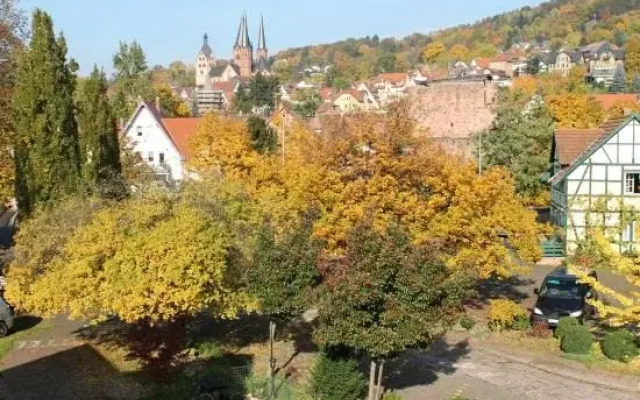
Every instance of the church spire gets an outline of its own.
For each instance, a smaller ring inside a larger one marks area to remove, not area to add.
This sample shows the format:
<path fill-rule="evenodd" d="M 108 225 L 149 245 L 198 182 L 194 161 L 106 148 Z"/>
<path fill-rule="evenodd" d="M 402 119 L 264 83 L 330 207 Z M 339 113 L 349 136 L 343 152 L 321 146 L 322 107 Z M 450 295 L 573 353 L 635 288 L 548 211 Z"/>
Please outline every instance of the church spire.
<path fill-rule="evenodd" d="M 247 16 L 245 11 L 242 16 L 236 40 L 235 47 L 243 48 L 246 47 L 250 47 L 251 43 L 249 38 L 248 27 Z"/>
<path fill-rule="evenodd" d="M 259 31 L 258 48 L 258 50 L 261 50 L 266 49 L 266 42 L 264 24 L 264 19 L 262 15 L 261 14 L 261 19 Z"/>

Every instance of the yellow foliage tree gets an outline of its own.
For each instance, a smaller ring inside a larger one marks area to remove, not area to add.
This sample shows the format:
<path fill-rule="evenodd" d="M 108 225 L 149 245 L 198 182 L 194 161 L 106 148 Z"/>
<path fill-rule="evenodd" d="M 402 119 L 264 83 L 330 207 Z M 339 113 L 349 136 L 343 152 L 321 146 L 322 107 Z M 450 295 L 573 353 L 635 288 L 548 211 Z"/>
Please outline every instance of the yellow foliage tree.
<path fill-rule="evenodd" d="M 607 118 L 611 119 L 618 118 L 625 116 L 627 112 L 635 113 L 640 112 L 640 105 L 638 102 L 630 100 L 621 100 L 615 102 L 607 111 Z"/>
<path fill-rule="evenodd" d="M 456 44 L 449 50 L 448 54 L 449 58 L 453 61 L 467 61 L 469 57 L 469 50 L 465 45 L 461 44 Z"/>
<path fill-rule="evenodd" d="M 7 299 L 24 311 L 41 315 L 52 315 L 67 312 L 73 317 L 98 321 L 114 314 L 129 324 L 140 321 L 165 322 L 195 315 L 205 310 L 220 318 L 233 318 L 239 311 L 253 307 L 253 300 L 240 288 L 239 270 L 228 266 L 228 249 L 231 244 L 230 230 L 224 215 L 203 212 L 198 207 L 164 193 L 152 190 L 134 198 L 103 208 L 95 213 L 88 223 L 79 226 L 66 242 L 62 251 L 44 265 L 14 263 L 9 269 Z"/>
<path fill-rule="evenodd" d="M 435 63 L 444 52 L 446 48 L 442 42 L 436 41 L 438 42 L 433 42 L 427 45 L 422 54 L 424 60 L 429 63 Z"/>
<path fill-rule="evenodd" d="M 324 135 L 314 135 L 301 123 L 295 123 L 286 132 L 285 153 L 260 155 L 251 149 L 246 128 L 217 116 L 209 116 L 199 129 L 195 141 L 196 159 L 192 163 L 204 174 L 212 172 L 240 181 L 260 207 L 281 226 L 287 226 L 309 208 L 317 210 L 321 216 L 314 226 L 314 235 L 324 240 L 330 252 L 339 253 L 345 248 L 348 234 L 358 223 L 365 220 L 381 232 L 392 223 L 399 223 L 406 227 L 415 243 L 441 242 L 452 267 L 466 268 L 484 277 L 496 272 L 506 274 L 512 271 L 515 263 L 505 245 L 505 237 L 523 259 L 532 261 L 539 257 L 535 216 L 522 205 L 515 195 L 513 182 L 504 170 L 491 170 L 479 178 L 473 164 L 445 153 L 437 146 L 427 141 L 417 139 L 415 126 L 409 115 L 407 104 L 400 104 L 387 115 L 355 115 L 330 121 Z"/>
<path fill-rule="evenodd" d="M 171 88 L 168 85 L 162 84 L 157 86 L 156 87 L 156 91 L 159 98 L 162 111 L 166 116 L 177 118 L 189 117 L 191 115 L 191 111 L 188 105 L 180 98 L 174 94 Z"/>
<path fill-rule="evenodd" d="M 565 95 L 551 96 L 548 99 L 548 104 L 554 119 L 558 127 L 567 128 L 594 128 L 600 125 L 605 120 L 606 116 L 605 111 L 601 104 L 592 96 L 577 94 L 563 94 Z"/>

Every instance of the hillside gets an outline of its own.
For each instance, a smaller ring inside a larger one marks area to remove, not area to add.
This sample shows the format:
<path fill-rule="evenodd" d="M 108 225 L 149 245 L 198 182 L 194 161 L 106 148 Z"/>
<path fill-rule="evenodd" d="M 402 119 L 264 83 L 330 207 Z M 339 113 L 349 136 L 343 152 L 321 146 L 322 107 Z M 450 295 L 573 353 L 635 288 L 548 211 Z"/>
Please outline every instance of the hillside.
<path fill-rule="evenodd" d="M 492 57 L 513 47 L 525 47 L 528 51 L 540 44 L 556 49 L 562 47 L 572 48 L 589 43 L 604 40 L 623 46 L 631 35 L 640 33 L 640 0 L 554 0 L 535 7 L 528 7 L 487 18 L 473 24 L 459 26 L 427 34 L 417 33 L 399 40 L 391 38 L 381 39 L 376 36 L 357 39 L 349 39 L 331 44 L 316 45 L 282 51 L 276 55 L 276 60 L 287 60 L 289 66 L 336 65 L 336 74 L 348 80 L 364 79 L 379 72 L 403 72 L 422 63 L 443 65 L 453 60 L 466 60 L 477 57 Z"/>

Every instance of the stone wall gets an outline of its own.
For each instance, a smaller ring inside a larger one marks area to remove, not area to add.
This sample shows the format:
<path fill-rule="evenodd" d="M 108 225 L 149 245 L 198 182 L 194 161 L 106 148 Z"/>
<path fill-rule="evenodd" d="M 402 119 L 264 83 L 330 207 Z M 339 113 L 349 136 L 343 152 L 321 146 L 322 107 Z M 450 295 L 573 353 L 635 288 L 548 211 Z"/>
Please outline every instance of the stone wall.
<path fill-rule="evenodd" d="M 455 81 L 448 81 L 432 82 L 426 87 L 421 86 L 409 88 L 409 97 L 411 104 L 412 115 L 416 120 L 420 129 L 428 132 L 429 137 L 440 143 L 453 152 L 471 155 L 471 139 L 474 134 L 483 130 L 490 128 L 495 118 L 495 110 L 498 89 L 497 85 L 485 80 Z"/>

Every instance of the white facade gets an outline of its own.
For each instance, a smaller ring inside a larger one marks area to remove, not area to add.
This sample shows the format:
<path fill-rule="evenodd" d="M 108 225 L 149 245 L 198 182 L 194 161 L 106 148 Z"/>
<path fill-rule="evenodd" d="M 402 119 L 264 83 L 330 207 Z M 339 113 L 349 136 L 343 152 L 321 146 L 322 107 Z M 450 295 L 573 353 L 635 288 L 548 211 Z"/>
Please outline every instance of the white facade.
<path fill-rule="evenodd" d="M 572 252 L 575 248 L 577 240 L 583 239 L 590 221 L 610 228 L 609 233 L 616 242 L 616 248 L 620 251 L 640 249 L 640 239 L 635 232 L 636 224 L 621 224 L 620 209 L 621 203 L 640 212 L 640 120 L 636 117 L 631 117 L 603 139 L 591 145 L 578 161 L 565 171 L 560 172 L 551 180 L 552 187 L 551 217 L 554 224 L 565 229 L 565 239 L 568 252 Z M 601 212 L 595 207 L 606 203 L 606 209 Z"/>
<path fill-rule="evenodd" d="M 162 178 L 166 177 L 168 181 L 173 183 L 184 179 L 186 174 L 185 167 L 185 159 L 178 150 L 178 148 L 169 135 L 163 125 L 147 104 L 143 103 L 138 108 L 136 112 L 125 128 L 124 134 L 127 138 L 132 151 L 140 156 L 145 163 L 154 169 L 158 177 Z"/>

